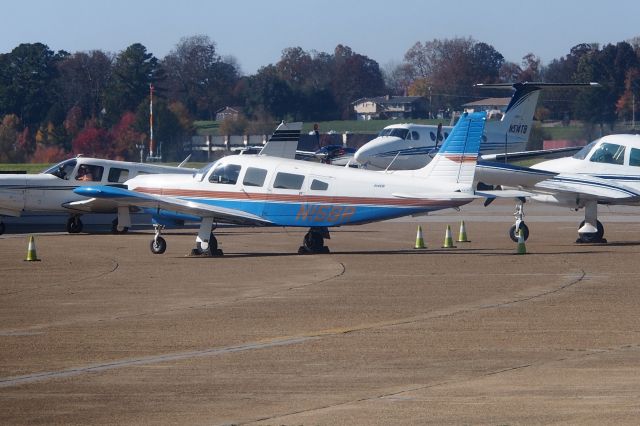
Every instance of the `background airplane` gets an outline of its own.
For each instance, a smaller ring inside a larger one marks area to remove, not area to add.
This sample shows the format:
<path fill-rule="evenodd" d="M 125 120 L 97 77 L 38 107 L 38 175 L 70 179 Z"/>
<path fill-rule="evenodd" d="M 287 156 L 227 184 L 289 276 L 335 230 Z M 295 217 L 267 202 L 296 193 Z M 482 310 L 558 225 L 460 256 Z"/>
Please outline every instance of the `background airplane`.
<path fill-rule="evenodd" d="M 250 226 L 282 226 L 309 227 L 298 253 L 320 253 L 328 251 L 323 240 L 330 237 L 328 227 L 365 223 L 460 206 L 475 199 L 472 188 L 475 168 L 486 116 L 485 112 L 463 116 L 430 165 L 418 170 L 386 173 L 342 167 L 263 155 L 227 156 L 211 164 L 192 177 L 169 175 L 140 176 L 126 182 L 127 189 L 105 186 L 90 186 L 77 188 L 74 192 L 94 200 L 108 200 L 123 208 L 135 207 L 146 208 L 154 212 L 156 233 L 150 245 L 153 253 L 162 254 L 166 249 L 166 242 L 161 235 L 164 221 L 172 216 L 181 221 L 184 217 L 201 218 L 200 227 L 192 255 L 221 255 L 216 238 L 212 232 L 214 223 L 231 223 Z"/>
<path fill-rule="evenodd" d="M 112 232 L 126 232 L 131 223 L 128 209 L 118 209 L 116 205 L 104 200 L 98 203 L 86 204 L 86 198 L 72 192 L 77 187 L 99 183 L 106 185 L 122 185 L 126 180 L 142 174 L 171 173 L 193 175 L 195 169 L 99 159 L 79 156 L 59 163 L 38 174 L 0 174 L 0 235 L 6 231 L 1 216 L 20 217 L 25 211 L 54 213 L 63 212 L 69 213 L 66 230 L 71 233 L 82 232 L 83 224 L 80 218 L 84 213 L 118 213 L 118 217 L 112 223 Z"/>
<path fill-rule="evenodd" d="M 550 83 L 537 83 L 526 82 L 513 84 L 499 84 L 475 85 L 482 88 L 511 88 L 515 90 L 504 114 L 497 112 L 488 116 L 480 152 L 483 159 L 499 159 L 506 156 L 516 158 L 554 154 L 566 155 L 574 152 L 578 149 L 566 149 L 524 152 L 531 132 L 535 110 L 541 89 L 547 87 L 582 87 L 596 86 L 598 83 L 578 84 Z M 406 170 L 424 167 L 431 159 L 451 130 L 451 126 L 418 125 L 419 124 L 396 124 L 385 127 L 378 136 L 361 147 L 354 153 L 354 160 L 363 167 L 373 169 Z"/>
<path fill-rule="evenodd" d="M 516 233 L 518 229 L 522 229 L 524 238 L 528 238 L 529 230 L 523 220 L 525 196 L 537 201 L 565 206 L 578 210 L 584 208 L 584 219 L 578 227 L 578 238 L 576 242 L 607 242 L 604 238 L 604 225 L 597 219 L 598 204 L 609 205 L 640 205 L 640 135 L 608 135 L 596 140 L 584 147 L 572 157 L 562 158 L 545 161 L 528 168 L 501 163 L 489 162 L 480 162 L 476 174 L 476 180 L 491 185 L 498 185 L 509 191 L 488 191 L 484 193 L 501 197 L 519 197 L 515 213 L 516 223 L 509 229 L 512 240 L 517 241 Z"/>

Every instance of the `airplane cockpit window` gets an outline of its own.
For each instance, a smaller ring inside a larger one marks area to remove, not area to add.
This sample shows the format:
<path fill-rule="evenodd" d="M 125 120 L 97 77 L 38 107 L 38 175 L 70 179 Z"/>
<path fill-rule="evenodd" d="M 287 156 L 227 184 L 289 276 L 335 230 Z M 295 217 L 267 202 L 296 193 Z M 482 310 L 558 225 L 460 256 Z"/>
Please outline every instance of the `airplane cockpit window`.
<path fill-rule="evenodd" d="M 420 138 L 419 133 L 415 131 L 411 131 L 412 136 L 412 140 L 419 140 Z"/>
<path fill-rule="evenodd" d="M 311 190 L 321 190 L 323 191 L 328 189 L 328 183 L 315 179 L 313 179 L 311 184 L 310 187 Z"/>
<path fill-rule="evenodd" d="M 47 169 L 43 173 L 51 174 L 59 178 L 63 179 L 68 180 L 71 173 L 76 166 L 77 162 L 74 158 L 70 160 L 67 160 Z"/>
<path fill-rule="evenodd" d="M 81 181 L 93 181 L 91 182 L 101 181 L 104 168 L 101 166 L 86 164 L 81 164 L 78 168 L 75 179 Z"/>
<path fill-rule="evenodd" d="M 580 160 L 584 160 L 587 156 L 591 150 L 599 141 L 599 139 L 590 143 L 585 146 L 572 156 L 572 158 Z"/>
<path fill-rule="evenodd" d="M 590 158 L 590 162 L 594 162 L 610 164 L 623 165 L 624 161 L 625 147 L 621 145 L 608 143 L 602 143 L 593 153 Z"/>
<path fill-rule="evenodd" d="M 209 178 L 209 181 L 213 183 L 228 184 L 234 185 L 237 181 L 241 169 L 241 165 L 229 164 L 218 164 L 214 169 Z"/>
<path fill-rule="evenodd" d="M 112 167 L 109 171 L 108 178 L 108 182 L 115 183 L 122 183 L 129 179 L 129 170 L 120 168 Z"/>
<path fill-rule="evenodd" d="M 398 128 L 386 128 L 381 131 L 380 132 L 378 136 L 387 136 L 396 137 L 401 139 L 405 139 L 406 138 L 409 131 L 408 129 Z"/>
<path fill-rule="evenodd" d="M 640 149 L 635 148 L 631 148 L 630 151 L 629 162 L 629 166 L 640 166 Z"/>
<path fill-rule="evenodd" d="M 292 174 L 293 173 L 278 172 L 273 184 L 273 188 L 284 189 L 290 189 L 297 190 L 301 189 L 304 179 L 304 175 Z"/>
<path fill-rule="evenodd" d="M 243 185 L 248 186 L 262 187 L 264 183 L 267 174 L 267 170 L 253 167 L 248 167 L 243 180 Z"/>
<path fill-rule="evenodd" d="M 210 163 L 195 172 L 193 176 L 197 181 L 202 181 L 203 179 L 207 174 L 211 168 L 215 163 Z"/>

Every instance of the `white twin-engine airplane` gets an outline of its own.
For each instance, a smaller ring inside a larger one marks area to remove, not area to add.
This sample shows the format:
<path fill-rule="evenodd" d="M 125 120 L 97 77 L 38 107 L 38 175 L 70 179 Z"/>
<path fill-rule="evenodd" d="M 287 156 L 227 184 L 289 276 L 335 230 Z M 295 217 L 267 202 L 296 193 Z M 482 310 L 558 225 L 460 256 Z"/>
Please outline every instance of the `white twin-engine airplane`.
<path fill-rule="evenodd" d="M 591 243 L 604 241 L 604 227 L 597 217 L 598 204 L 609 205 L 640 205 L 640 135 L 631 135 L 620 134 L 605 136 L 590 143 L 572 157 L 561 158 L 542 162 L 528 168 L 501 163 L 489 162 L 481 162 L 477 167 L 476 180 L 488 184 L 501 186 L 505 191 L 487 191 L 499 197 L 516 197 L 519 201 L 515 211 L 516 221 L 509 231 L 511 238 L 516 241 L 516 230 L 522 230 L 524 239 L 528 238 L 529 230 L 523 220 L 524 213 L 523 206 L 526 197 L 542 202 L 562 205 L 575 209 L 585 208 L 584 220 L 578 227 L 578 242 Z"/>
<path fill-rule="evenodd" d="M 137 177 L 126 182 L 128 189 L 106 186 L 90 186 L 77 188 L 75 192 L 92 200 L 107 200 L 123 208 L 134 206 L 146 209 L 154 215 L 156 232 L 151 244 L 151 252 L 159 254 L 166 250 L 166 242 L 160 234 L 168 218 L 182 219 L 186 217 L 200 219 L 200 227 L 192 255 L 222 255 L 212 231 L 215 223 L 228 223 L 249 226 L 288 226 L 309 228 L 298 253 L 328 253 L 323 241 L 330 237 L 328 227 L 366 223 L 442 209 L 459 207 L 475 199 L 472 187 L 479 148 L 486 117 L 486 113 L 474 113 L 463 116 L 430 164 L 420 170 L 383 173 L 374 171 L 341 167 L 264 155 L 250 156 L 227 156 L 209 165 L 193 176 L 159 175 Z"/>
<path fill-rule="evenodd" d="M 128 209 L 120 208 L 107 200 L 86 204 L 86 198 L 74 193 L 73 190 L 81 186 L 101 184 L 106 185 L 120 185 L 127 180 L 138 175 L 144 174 L 163 173 L 192 174 L 196 169 L 107 160 L 79 156 L 61 162 L 38 174 L 0 174 L 0 235 L 5 232 L 5 226 L 1 216 L 20 217 L 24 212 L 69 213 L 66 230 L 70 233 L 82 232 L 83 224 L 80 218 L 84 213 L 118 213 L 118 217 L 112 222 L 112 232 L 117 233 L 126 232 L 131 225 Z M 122 213 L 127 209 L 127 214 Z"/>
<path fill-rule="evenodd" d="M 496 159 L 496 156 L 486 157 L 491 154 L 497 154 L 498 157 L 518 158 L 554 153 L 562 153 L 567 149 L 524 152 L 532 127 L 534 114 L 541 89 L 547 87 L 574 87 L 597 86 L 597 83 L 577 84 L 524 82 L 513 84 L 478 84 L 477 87 L 486 88 L 511 88 L 516 89 L 505 112 L 488 117 L 479 153 L 483 159 Z M 423 167 L 429 162 L 451 130 L 450 126 L 442 126 L 410 124 L 394 124 L 384 128 L 377 137 L 359 148 L 354 155 L 354 160 L 363 167 L 381 170 L 409 170 Z"/>

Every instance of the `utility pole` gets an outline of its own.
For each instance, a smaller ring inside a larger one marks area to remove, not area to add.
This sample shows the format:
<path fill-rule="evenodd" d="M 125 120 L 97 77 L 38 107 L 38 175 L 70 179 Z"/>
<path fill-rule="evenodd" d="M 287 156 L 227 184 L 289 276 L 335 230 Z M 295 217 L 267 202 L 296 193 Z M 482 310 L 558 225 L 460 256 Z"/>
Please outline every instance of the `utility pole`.
<path fill-rule="evenodd" d="M 149 158 L 152 159 L 154 158 L 154 149 L 153 126 L 153 94 L 154 88 L 153 84 L 149 84 L 150 92 L 150 103 L 149 107 L 150 111 L 149 120 L 150 133 L 149 150 Z"/>

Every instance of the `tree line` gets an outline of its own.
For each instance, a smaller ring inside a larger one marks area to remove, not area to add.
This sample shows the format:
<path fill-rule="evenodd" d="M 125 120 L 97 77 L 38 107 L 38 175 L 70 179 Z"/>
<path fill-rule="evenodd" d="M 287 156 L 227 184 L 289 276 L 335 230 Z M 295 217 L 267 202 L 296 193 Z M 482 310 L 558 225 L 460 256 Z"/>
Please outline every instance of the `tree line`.
<path fill-rule="evenodd" d="M 148 145 L 149 121 L 149 86 L 154 85 L 154 132 L 163 143 L 163 153 L 168 160 L 180 157 L 182 141 L 193 133 L 193 121 L 214 120 L 216 111 L 226 106 L 240 106 L 245 117 L 221 124 L 223 131 L 231 133 L 269 133 L 277 120 L 325 121 L 353 118 L 352 103 L 360 98 L 387 95 L 424 96 L 430 112 L 459 108 L 463 103 L 490 96 L 506 96 L 504 92 L 479 92 L 473 84 L 523 81 L 578 82 L 598 81 L 603 87 L 597 89 L 559 90 L 543 94 L 538 114 L 541 119 L 579 119 L 594 125 L 612 125 L 618 119 L 629 119 L 640 88 L 640 38 L 601 47 L 596 44 L 581 44 L 572 48 L 568 54 L 545 65 L 532 53 L 525 55 L 520 64 L 509 62 L 491 45 L 468 38 L 438 39 L 417 43 L 407 50 L 401 63 L 382 67 L 374 60 L 340 44 L 331 53 L 304 50 L 299 47 L 286 47 L 277 63 L 263 66 L 253 75 L 243 76 L 235 57 L 219 55 L 215 42 L 203 34 L 184 38 L 164 58 L 158 59 L 141 44 L 136 43 L 115 54 L 98 50 L 71 53 L 64 51 L 55 52 L 43 43 L 25 43 L 0 56 L 0 162 L 51 162 L 77 153 L 121 159 L 137 159 L 139 144 Z"/>

